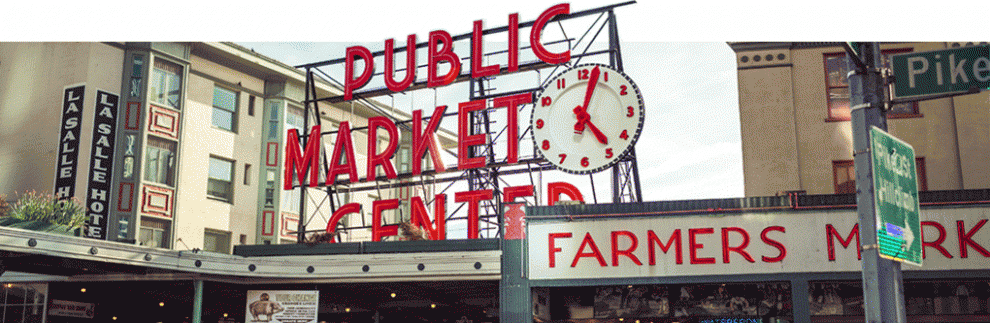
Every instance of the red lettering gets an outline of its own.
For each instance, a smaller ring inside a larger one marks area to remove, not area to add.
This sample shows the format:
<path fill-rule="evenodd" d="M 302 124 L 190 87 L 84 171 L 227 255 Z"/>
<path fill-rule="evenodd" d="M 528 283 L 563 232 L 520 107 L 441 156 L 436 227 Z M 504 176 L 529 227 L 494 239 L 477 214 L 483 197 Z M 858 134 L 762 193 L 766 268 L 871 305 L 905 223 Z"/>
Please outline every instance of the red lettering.
<path fill-rule="evenodd" d="M 434 87 L 447 85 L 451 83 L 456 79 L 460 72 L 461 67 L 459 58 L 453 51 L 453 43 L 451 35 L 444 30 L 430 31 L 428 47 L 429 51 L 428 68 L 428 87 Z M 445 76 L 441 77 L 437 75 L 437 70 L 439 63 L 446 61 L 452 66 Z M 440 41 L 443 45 L 442 50 L 438 48 Z"/>
<path fill-rule="evenodd" d="M 459 192 L 455 194 L 455 202 L 468 202 L 468 226 L 467 239 L 477 239 L 479 235 L 479 208 L 481 200 L 489 200 L 493 199 L 493 191 L 489 189 L 490 190 L 479 190 L 463 192 Z"/>
<path fill-rule="evenodd" d="M 293 187 L 293 172 L 295 170 L 301 185 L 305 177 L 306 172 L 309 171 L 309 186 L 313 187 L 317 186 L 320 151 L 320 126 L 316 125 L 311 128 L 304 155 L 300 153 L 300 147 L 298 129 L 289 129 L 287 137 L 283 183 L 283 190 L 291 190 Z"/>
<path fill-rule="evenodd" d="M 636 237 L 632 232 L 626 231 L 611 231 L 612 265 L 617 267 L 619 264 L 619 255 L 624 256 L 632 260 L 637 265 L 641 266 L 642 262 L 632 253 L 637 249 L 638 241 Z M 626 250 L 619 250 L 619 238 L 620 236 L 628 238 L 631 244 Z"/>
<path fill-rule="evenodd" d="M 990 253 L 980 245 L 972 239 L 972 236 L 980 230 L 988 221 L 987 219 L 981 219 L 971 230 L 967 231 L 965 229 L 964 220 L 957 220 L 957 230 L 959 242 L 960 254 L 960 258 L 968 258 L 968 246 L 973 248 L 984 257 L 990 257 Z"/>
<path fill-rule="evenodd" d="M 835 247 L 833 237 L 839 241 L 843 248 L 848 248 L 854 237 L 856 241 L 855 247 L 857 251 L 857 256 L 861 261 L 860 239 L 858 227 L 858 224 L 854 225 L 847 238 L 843 239 L 833 226 L 830 224 L 826 224 L 827 245 L 828 257 L 829 261 L 835 261 Z"/>
<path fill-rule="evenodd" d="M 367 152 L 368 156 L 367 169 L 368 180 L 375 180 L 377 177 L 376 166 L 381 165 L 388 179 L 395 179 L 397 175 L 391 160 L 398 145 L 398 131 L 395 124 L 385 116 L 376 116 L 368 119 L 368 147 Z M 381 154 L 377 154 L 377 144 L 378 140 L 377 131 L 378 127 L 383 127 L 388 134 L 389 141 L 388 145 Z"/>
<path fill-rule="evenodd" d="M 559 4 L 549 8 L 538 17 L 531 28 L 530 42 L 533 51 L 536 56 L 543 61 L 549 64 L 563 64 L 570 60 L 570 51 L 568 50 L 562 53 L 551 53 L 542 45 L 541 38 L 542 31 L 547 23 L 554 17 L 560 14 L 569 14 L 569 4 Z"/>
<path fill-rule="evenodd" d="M 472 51 L 471 60 L 472 78 L 479 78 L 487 76 L 498 75 L 500 66 L 498 64 L 486 66 L 482 66 L 482 61 L 484 52 L 483 49 L 483 20 L 476 20 L 473 25 L 472 42 Z"/>
<path fill-rule="evenodd" d="M 507 72 L 513 72 L 518 71 L 519 65 L 519 30 L 518 13 L 509 14 L 508 31 L 508 42 L 507 57 L 508 55 Z"/>
<path fill-rule="evenodd" d="M 485 134 L 471 134 L 471 124 L 470 120 L 471 112 L 481 110 L 485 108 L 486 100 L 476 100 L 472 101 L 459 103 L 458 120 L 458 170 L 463 170 L 484 167 L 486 163 L 484 156 L 472 157 L 471 147 L 485 144 L 486 140 Z"/>
<path fill-rule="evenodd" d="M 345 54 L 345 82 L 344 101 L 351 100 L 353 96 L 353 90 L 358 89 L 365 85 L 370 79 L 373 74 L 374 64 L 371 52 L 366 48 L 362 46 L 353 46 L 347 48 Z M 354 79 L 354 62 L 355 56 L 359 56 L 364 61 L 364 70 L 358 78 Z"/>
<path fill-rule="evenodd" d="M 714 232 L 713 228 L 693 228 L 689 230 L 689 254 L 690 264 L 714 264 L 716 260 L 712 257 L 699 258 L 697 254 L 698 249 L 703 249 L 704 245 L 696 242 L 696 236 L 702 234 L 713 234 Z"/>
<path fill-rule="evenodd" d="M 580 191 L 574 186 L 568 183 L 562 182 L 553 182 L 548 184 L 547 192 L 548 198 L 547 205 L 550 206 L 555 205 L 559 199 L 561 194 L 567 195 L 572 201 L 583 201 L 583 197 Z"/>
<path fill-rule="evenodd" d="M 656 265 L 655 246 L 659 246 L 662 252 L 667 253 L 671 246 L 674 246 L 676 260 L 676 264 L 682 264 L 683 262 L 681 243 L 681 229 L 675 229 L 668 240 L 666 244 L 663 244 L 653 230 L 648 230 L 649 262 L 650 266 Z"/>
<path fill-rule="evenodd" d="M 394 62 L 394 39 L 385 40 L 384 67 L 385 65 L 384 78 L 385 84 L 388 89 L 395 92 L 400 92 L 405 90 L 415 80 L 416 64 L 415 56 L 416 52 L 416 34 L 411 34 L 407 37 L 406 54 L 406 75 L 402 81 L 397 82 L 394 78 L 394 73 L 395 69 Z"/>
<path fill-rule="evenodd" d="M 761 231 L 761 240 L 766 244 L 775 247 L 779 252 L 777 256 L 773 257 L 762 256 L 761 258 L 763 262 L 770 263 L 783 261 L 782 260 L 786 257 L 787 253 L 786 247 L 781 243 L 768 237 L 768 233 L 772 231 L 778 231 L 782 233 L 786 232 L 784 227 L 780 226 L 770 226 Z"/>
<path fill-rule="evenodd" d="M 328 234 L 332 234 L 334 233 L 338 223 L 346 214 L 356 214 L 360 213 L 361 209 L 361 205 L 358 203 L 349 203 L 342 206 L 335 211 L 328 222 L 325 232 Z M 337 241 L 331 238 L 331 243 L 335 243 Z"/>
<path fill-rule="evenodd" d="M 941 246 L 945 239 L 946 235 L 946 231 L 942 225 L 937 222 L 931 221 L 921 221 L 920 223 L 922 230 L 921 234 L 922 240 L 922 249 L 923 259 L 927 258 L 926 257 L 926 250 L 925 248 L 929 247 L 934 248 L 947 258 L 952 259 L 953 257 L 945 248 Z M 935 228 L 938 233 L 938 237 L 933 241 L 924 241 L 925 235 L 924 228 L 926 226 Z"/>
<path fill-rule="evenodd" d="M 494 107 L 507 107 L 507 152 L 506 163 L 514 163 L 518 162 L 518 149 L 519 141 L 518 119 L 519 105 L 525 104 L 529 104 L 533 102 L 533 93 L 525 93 L 521 94 L 500 97 L 493 100 Z"/>
<path fill-rule="evenodd" d="M 533 185 L 528 185 L 522 186 L 507 187 L 503 189 L 503 203 L 513 203 L 519 197 L 534 196 L 534 189 Z"/>
<path fill-rule="evenodd" d="M 440 157 L 435 137 L 435 133 L 447 107 L 445 106 L 438 106 L 435 110 L 426 128 L 422 130 L 422 110 L 417 110 L 413 111 L 412 137 L 412 154 L 411 158 L 412 164 L 412 175 L 420 175 L 422 172 L 422 160 L 424 155 L 429 151 L 436 172 L 443 172 L 446 170 Z"/>
<path fill-rule="evenodd" d="M 601 267 L 606 267 L 607 263 L 601 253 L 594 241 L 590 233 L 586 233 L 586 234 L 572 262 L 571 267 L 575 267 L 580 259 L 586 257 L 594 257 L 599 263 Z M 583 252 L 586 246 L 591 248 L 591 252 Z"/>
<path fill-rule="evenodd" d="M 754 263 L 755 261 L 749 253 L 745 249 L 748 245 L 750 241 L 748 234 L 744 229 L 736 227 L 721 228 L 723 263 L 730 263 L 730 258 L 729 253 L 734 252 L 740 254 L 750 263 Z M 743 239 L 739 246 L 733 247 L 729 246 L 729 232 L 735 232 L 741 234 Z"/>
<path fill-rule="evenodd" d="M 380 200 L 372 202 L 372 241 L 381 241 L 382 238 L 386 236 L 394 236 L 398 235 L 398 226 L 394 225 L 382 226 L 382 213 L 384 210 L 397 209 L 399 205 L 399 199 L 390 199 L 388 200 Z"/>
<path fill-rule="evenodd" d="M 573 234 L 569 233 L 550 233 L 548 236 L 549 268 L 555 268 L 556 263 L 555 258 L 555 253 L 562 251 L 562 249 L 557 247 L 556 248 L 555 239 L 562 238 L 571 238 Z"/>
<path fill-rule="evenodd" d="M 337 175 L 342 174 L 348 174 L 351 183 L 355 183 L 359 181 L 357 170 L 357 164 L 353 147 L 353 143 L 351 139 L 349 122 L 343 121 L 339 126 L 336 140 L 327 173 L 327 184 L 332 185 L 336 180 Z M 343 153 L 345 161 L 340 160 Z"/>
<path fill-rule="evenodd" d="M 445 240 L 445 236 L 446 194 L 436 194 L 434 200 L 434 221 L 431 222 L 424 203 L 421 197 L 417 196 L 411 197 L 410 202 L 410 215 L 412 224 L 416 225 L 426 230 L 429 236 L 430 240 Z"/>

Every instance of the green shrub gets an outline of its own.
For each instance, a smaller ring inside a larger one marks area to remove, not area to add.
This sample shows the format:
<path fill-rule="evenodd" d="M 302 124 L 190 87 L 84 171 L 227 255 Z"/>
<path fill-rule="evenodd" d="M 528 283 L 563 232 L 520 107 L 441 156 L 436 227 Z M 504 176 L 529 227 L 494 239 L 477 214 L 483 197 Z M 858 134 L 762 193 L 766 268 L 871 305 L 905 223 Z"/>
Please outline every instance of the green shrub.
<path fill-rule="evenodd" d="M 7 218 L 0 224 L 7 225 L 14 219 L 19 220 L 18 222 L 35 222 L 46 223 L 59 226 L 70 229 L 81 227 L 85 222 L 86 218 L 84 209 L 75 198 L 64 200 L 57 200 L 52 194 L 40 194 L 34 191 L 29 191 L 21 196 L 9 209 L 6 216 Z"/>

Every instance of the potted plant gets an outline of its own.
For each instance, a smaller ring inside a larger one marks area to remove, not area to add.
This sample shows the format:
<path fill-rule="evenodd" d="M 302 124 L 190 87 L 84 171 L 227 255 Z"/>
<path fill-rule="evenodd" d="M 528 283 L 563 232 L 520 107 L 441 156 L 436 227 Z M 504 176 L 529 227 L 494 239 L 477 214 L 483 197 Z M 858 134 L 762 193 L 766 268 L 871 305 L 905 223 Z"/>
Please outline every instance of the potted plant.
<path fill-rule="evenodd" d="M 75 198 L 59 200 L 50 194 L 40 194 L 34 191 L 29 191 L 19 197 L 15 203 L 7 208 L 0 220 L 0 226 L 4 226 L 31 230 L 73 235 L 78 235 L 78 229 L 86 222 L 85 211 Z"/>

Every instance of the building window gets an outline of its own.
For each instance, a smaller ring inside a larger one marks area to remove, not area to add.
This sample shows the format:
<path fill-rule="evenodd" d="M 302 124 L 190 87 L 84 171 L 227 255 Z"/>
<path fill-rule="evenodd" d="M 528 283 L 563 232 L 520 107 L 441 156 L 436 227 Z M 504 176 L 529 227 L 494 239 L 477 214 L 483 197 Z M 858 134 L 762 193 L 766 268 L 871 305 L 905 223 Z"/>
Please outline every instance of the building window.
<path fill-rule="evenodd" d="M 0 288 L 0 316 L 4 322 L 44 322 L 44 308 L 47 301 L 48 287 L 47 283 L 34 284 L 12 283 L 4 283 Z"/>
<path fill-rule="evenodd" d="M 847 65 L 847 57 L 845 53 L 832 53 L 824 55 L 824 66 L 825 70 L 828 113 L 827 121 L 846 121 L 850 120 L 850 95 L 847 74 L 849 71 Z M 920 117 L 917 103 L 912 102 L 908 103 L 895 104 L 886 115 L 891 118 Z M 890 68 L 890 55 L 899 54 L 912 51 L 909 49 L 899 49 L 897 50 L 888 50 L 882 51 L 881 59 L 884 67 Z"/>
<path fill-rule="evenodd" d="M 171 63 L 161 59 L 155 59 L 154 66 L 150 82 L 151 90 L 151 100 L 160 104 L 176 109 L 180 109 L 181 88 L 182 80 L 182 67 L 176 64 Z"/>
<path fill-rule="evenodd" d="M 256 98 L 254 95 L 250 95 L 249 97 L 248 110 L 248 116 L 254 116 L 255 112 L 255 104 Z"/>
<path fill-rule="evenodd" d="M 227 232 L 209 229 L 205 229 L 203 250 L 206 251 L 221 253 L 230 253 L 230 244 L 231 234 Z"/>
<path fill-rule="evenodd" d="M 835 194 L 852 194 L 856 193 L 856 176 L 854 166 L 854 161 L 850 160 L 841 160 L 839 161 L 833 161 L 833 173 L 835 189 Z M 928 191 L 927 182 L 925 161 L 924 157 L 918 157 L 915 159 L 918 182 L 918 191 Z"/>
<path fill-rule="evenodd" d="M 243 177 L 244 175 L 244 182 L 243 180 L 244 185 L 250 185 L 251 164 L 245 164 L 244 167 L 244 172 Z"/>
<path fill-rule="evenodd" d="M 213 104 L 212 125 L 215 127 L 234 132 L 236 132 L 237 100 L 237 93 L 233 91 L 220 87 L 215 87 L 214 90 Z"/>
<path fill-rule="evenodd" d="M 174 186 L 174 170 L 175 150 L 176 144 L 172 141 L 149 136 L 148 139 L 145 157 L 145 165 L 144 180 L 170 186 Z"/>
<path fill-rule="evenodd" d="M 166 221 L 159 220 L 146 217 L 143 217 L 141 221 L 141 226 L 139 236 L 139 245 L 149 247 L 164 248 L 168 248 L 168 231 L 169 223 Z"/>
<path fill-rule="evenodd" d="M 211 156 L 209 160 L 209 169 L 207 191 L 208 196 L 217 199 L 228 202 L 232 202 L 233 190 L 232 180 L 234 177 L 234 162 L 232 161 Z"/>

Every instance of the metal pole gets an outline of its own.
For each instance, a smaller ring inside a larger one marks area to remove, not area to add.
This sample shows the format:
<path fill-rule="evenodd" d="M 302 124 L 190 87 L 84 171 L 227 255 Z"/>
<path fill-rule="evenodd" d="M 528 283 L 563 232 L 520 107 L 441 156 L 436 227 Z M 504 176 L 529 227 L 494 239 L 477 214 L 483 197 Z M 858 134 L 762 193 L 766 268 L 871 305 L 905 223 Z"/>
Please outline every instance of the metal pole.
<path fill-rule="evenodd" d="M 901 267 L 899 262 L 881 258 L 879 254 L 877 231 L 877 219 L 874 203 L 873 175 L 871 162 L 869 130 L 873 125 L 886 131 L 887 126 L 884 108 L 883 80 L 879 69 L 881 65 L 879 43 L 858 43 L 865 66 L 861 67 L 853 63 L 854 59 L 849 59 L 847 65 L 850 71 L 848 78 L 850 93 L 851 119 L 854 144 L 854 160 L 856 172 L 857 204 L 861 242 L 862 270 L 862 280 L 866 323 L 883 323 L 906 322 Z"/>
<path fill-rule="evenodd" d="M 202 323 L 203 296 L 203 292 L 204 285 L 202 280 L 193 280 L 194 288 L 193 310 L 191 323 Z"/>

